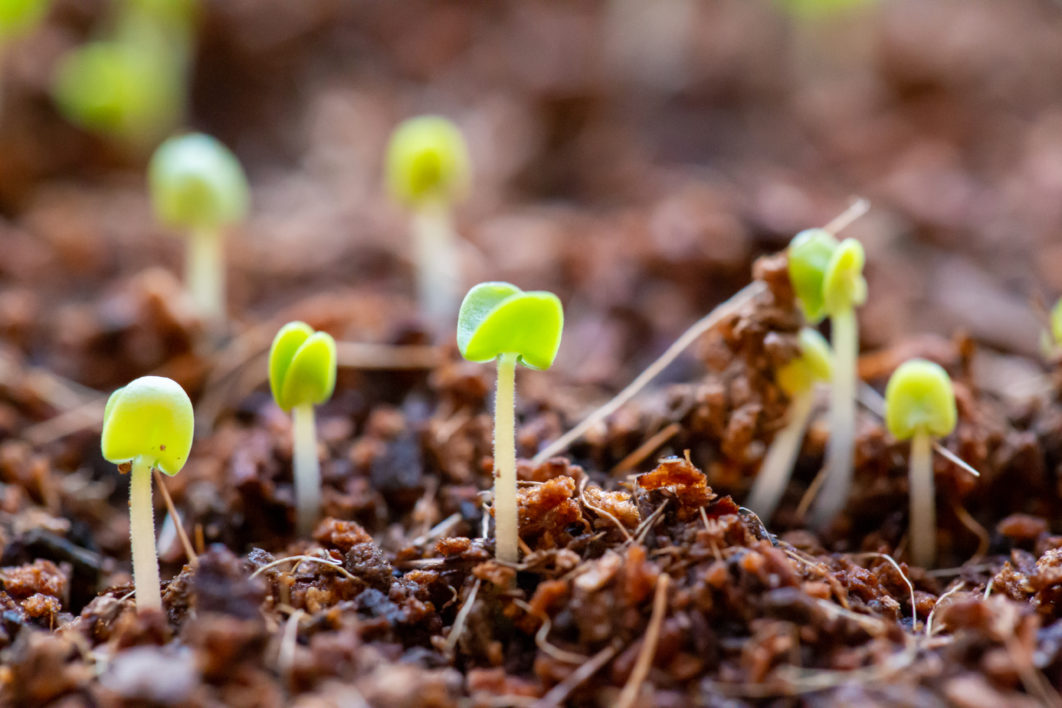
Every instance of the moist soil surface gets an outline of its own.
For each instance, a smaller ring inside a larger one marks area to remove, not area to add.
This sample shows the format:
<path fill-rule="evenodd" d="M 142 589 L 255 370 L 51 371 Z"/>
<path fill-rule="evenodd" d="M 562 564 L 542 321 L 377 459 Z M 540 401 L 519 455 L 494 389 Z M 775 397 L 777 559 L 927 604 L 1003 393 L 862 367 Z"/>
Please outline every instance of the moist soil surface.
<path fill-rule="evenodd" d="M 826 19 L 794 18 L 768 2 L 685 3 L 678 24 L 646 19 L 633 3 L 263 2 L 204 4 L 188 122 L 232 145 L 253 178 L 254 216 L 228 236 L 230 323 L 220 332 L 199 321 L 180 285 L 182 241 L 153 223 L 142 177 L 145 156 L 69 127 L 50 104 L 47 85 L 58 56 L 90 35 L 100 3 L 57 2 L 47 22 L 7 55 L 0 135 L 0 693 L 5 705 L 449 706 L 1062 705 L 1061 411 L 1057 360 L 1041 353 L 1042 305 L 1062 291 L 1062 83 L 1062 9 L 1048 0 L 892 0 Z M 780 509 L 764 520 L 741 506 L 789 406 L 773 374 L 794 355 L 801 318 L 786 277 L 785 244 L 798 230 L 827 223 L 858 194 L 874 206 L 844 232 L 865 244 L 870 298 L 861 312 L 861 380 L 880 392 L 895 366 L 914 355 L 940 362 L 954 378 L 960 425 L 942 444 L 982 473 L 978 479 L 942 457 L 935 458 L 939 559 L 932 569 L 907 564 L 907 444 L 893 440 L 872 408 L 859 409 L 853 494 L 841 515 L 822 533 L 806 527 L 802 513 L 830 436 L 824 414 L 814 418 Z M 399 119 L 425 110 L 451 115 L 468 135 L 476 171 L 473 193 L 456 211 L 467 284 L 492 279 L 559 293 L 568 321 L 555 368 L 517 374 L 521 560 L 516 567 L 494 561 L 490 512 L 492 367 L 462 361 L 453 342 L 453 322 L 423 322 L 415 312 L 407 217 L 386 198 L 379 173 L 388 133 Z M 164 483 L 191 541 L 187 550 L 155 486 L 164 613 L 136 613 L 129 560 L 127 477 L 100 457 L 99 432 L 106 393 L 146 373 L 176 378 L 194 399 L 198 427 L 190 463 Z M 270 398 L 263 359 L 276 328 L 294 318 L 331 332 L 340 343 L 336 395 L 317 411 L 325 515 L 309 538 L 294 533 L 291 421 Z M 532 461 L 540 451 L 625 386 L 691 324 L 750 283 L 749 297 L 638 395 L 554 458 Z"/>

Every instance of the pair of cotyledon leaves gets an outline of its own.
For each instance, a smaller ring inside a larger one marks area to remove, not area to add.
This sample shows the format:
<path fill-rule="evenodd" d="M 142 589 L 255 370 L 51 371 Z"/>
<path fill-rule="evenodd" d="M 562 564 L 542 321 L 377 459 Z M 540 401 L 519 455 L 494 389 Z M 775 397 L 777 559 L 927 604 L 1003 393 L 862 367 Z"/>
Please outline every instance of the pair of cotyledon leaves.
<path fill-rule="evenodd" d="M 502 282 L 486 282 L 473 287 L 465 297 L 459 311 L 457 329 L 457 343 L 463 357 L 474 362 L 490 361 L 504 354 L 516 354 L 521 363 L 533 369 L 548 369 L 552 364 L 559 348 L 563 326 L 563 309 L 559 298 L 552 293 L 544 291 L 523 291 L 513 284 Z"/>
<path fill-rule="evenodd" d="M 326 332 L 316 332 L 304 322 L 296 321 L 283 326 L 274 339 L 269 356 L 269 380 L 272 393 L 277 404 L 286 411 L 298 405 L 322 403 L 331 396 L 335 385 L 337 360 L 335 340 Z"/>
<path fill-rule="evenodd" d="M 867 296 L 867 286 L 862 274 L 865 261 L 864 249 L 858 241 L 850 238 L 840 242 L 829 232 L 823 229 L 808 229 L 795 236 L 788 249 L 788 269 L 791 282 L 807 321 L 813 324 L 821 321 L 825 317 L 863 304 Z"/>

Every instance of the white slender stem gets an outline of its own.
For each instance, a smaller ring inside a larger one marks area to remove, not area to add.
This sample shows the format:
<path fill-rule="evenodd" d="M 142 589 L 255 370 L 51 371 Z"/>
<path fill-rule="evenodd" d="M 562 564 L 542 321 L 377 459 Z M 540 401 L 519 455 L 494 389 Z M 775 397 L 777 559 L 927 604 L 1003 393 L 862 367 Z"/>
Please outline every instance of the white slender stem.
<path fill-rule="evenodd" d="M 186 287 L 201 317 L 208 323 L 215 324 L 224 321 L 226 312 L 225 297 L 224 237 L 220 230 L 198 229 L 188 234 L 186 252 Z"/>
<path fill-rule="evenodd" d="M 502 354 L 497 362 L 498 376 L 495 403 L 494 450 L 494 504 L 496 547 L 496 555 L 499 560 L 515 563 L 519 560 L 515 430 L 515 371 L 517 359 L 517 354 Z"/>
<path fill-rule="evenodd" d="M 820 529 L 825 528 L 837 515 L 848 501 L 853 473 L 854 445 L 856 414 L 855 396 L 857 381 L 858 325 L 854 308 L 831 315 L 831 335 L 834 358 L 831 382 L 829 422 L 830 436 L 827 446 L 825 465 L 825 481 L 810 513 L 810 525 Z"/>
<path fill-rule="evenodd" d="M 296 510 L 296 530 L 301 537 L 311 533 L 320 515 L 321 503 L 321 475 L 318 457 L 314 410 L 311 403 L 296 405 L 292 410 L 293 422 L 293 437 L 294 479 Z"/>
<path fill-rule="evenodd" d="M 910 514 L 909 545 L 913 564 L 930 569 L 936 561 L 936 514 L 932 452 L 932 438 L 928 432 L 920 431 L 912 437 L 909 462 L 909 492 Z"/>
<path fill-rule="evenodd" d="M 815 397 L 814 386 L 794 396 L 790 404 L 787 423 L 774 437 L 759 471 L 746 504 L 764 520 L 769 520 L 776 509 L 786 489 L 814 407 Z"/>
<path fill-rule="evenodd" d="M 432 205 L 421 209 L 414 214 L 412 227 L 417 274 L 418 301 L 421 314 L 432 324 L 440 326 L 449 323 L 456 315 L 459 303 L 461 276 L 456 240 L 450 211 L 443 205 Z"/>
<path fill-rule="evenodd" d="M 130 476 L 130 536 L 136 606 L 139 612 L 162 609 L 158 561 L 156 551 L 152 493 L 152 481 L 151 466 L 140 456 L 133 460 Z"/>

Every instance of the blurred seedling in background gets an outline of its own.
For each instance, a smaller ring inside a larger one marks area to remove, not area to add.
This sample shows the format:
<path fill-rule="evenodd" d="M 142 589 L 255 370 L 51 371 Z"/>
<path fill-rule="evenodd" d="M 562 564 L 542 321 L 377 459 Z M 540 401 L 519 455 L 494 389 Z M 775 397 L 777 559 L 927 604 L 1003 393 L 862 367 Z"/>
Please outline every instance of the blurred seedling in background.
<path fill-rule="evenodd" d="M 320 515 L 321 505 L 321 479 L 315 423 L 314 406 L 327 401 L 333 393 L 336 376 L 336 343 L 328 333 L 316 332 L 307 324 L 295 320 L 281 328 L 274 339 L 269 353 L 269 382 L 274 399 L 281 409 L 293 413 L 293 472 L 296 507 L 296 529 L 301 536 L 311 532 Z"/>
<path fill-rule="evenodd" d="M 1062 298 L 1060 298 L 1048 312 L 1041 300 L 1034 301 L 1034 311 L 1041 320 L 1044 328 L 1041 334 L 1040 346 L 1043 357 L 1048 360 L 1056 359 L 1062 351 Z"/>
<path fill-rule="evenodd" d="M 462 280 L 458 238 L 454 231 L 453 212 L 454 204 L 466 195 L 470 180 L 470 161 L 465 141 L 459 129 L 449 120 L 440 116 L 427 115 L 409 119 L 400 124 L 392 134 L 386 157 L 386 179 L 391 196 L 412 212 L 412 230 L 419 306 L 422 316 L 429 322 L 446 322 L 454 316 Z"/>
<path fill-rule="evenodd" d="M 825 527 L 840 511 L 848 499 L 853 472 L 856 419 L 856 394 L 858 379 L 857 367 L 859 335 L 855 308 L 865 302 L 867 295 L 867 286 L 862 274 L 865 258 L 863 247 L 858 241 L 849 238 L 838 244 L 825 268 L 822 289 L 824 312 L 830 316 L 832 348 L 834 352 L 830 391 L 830 436 L 827 446 L 825 464 L 825 476 L 821 491 L 811 511 L 811 523 L 820 528 Z"/>
<path fill-rule="evenodd" d="M 51 0 L 0 0 L 0 71 L 4 67 L 9 48 L 12 42 L 33 31 L 42 21 L 50 8 Z M 0 74 L 0 92 L 3 86 L 3 78 Z"/>
<path fill-rule="evenodd" d="M 498 376 L 495 400 L 494 441 L 494 506 L 496 545 L 496 555 L 499 560 L 514 563 L 519 561 L 519 539 L 517 493 L 515 429 L 515 371 L 517 363 L 539 370 L 548 369 L 554 361 L 560 344 L 563 326 L 563 308 L 557 295 L 543 291 L 525 292 L 509 282 L 487 282 L 474 286 L 464 298 L 459 311 L 457 327 L 457 343 L 463 358 L 475 362 L 497 361 Z"/>
<path fill-rule="evenodd" d="M 145 375 L 111 394 L 105 407 L 101 446 L 103 458 L 118 465 L 121 471 L 130 470 L 130 535 L 136 604 L 138 611 L 162 610 L 158 562 L 156 551 L 151 479 L 153 467 L 171 476 L 176 475 L 187 461 L 193 440 L 194 417 L 191 401 L 181 386 L 171 379 Z"/>
<path fill-rule="evenodd" d="M 183 122 L 194 39 L 193 28 L 198 3 L 193 0 L 125 0 L 116 5 L 115 13 L 108 21 L 109 29 L 94 40 L 72 50 L 60 60 L 51 90 L 59 109 L 67 119 L 85 129 L 114 139 L 138 151 L 148 148 L 178 127 Z"/>
<path fill-rule="evenodd" d="M 898 440 L 910 440 L 909 477 L 910 526 L 909 535 L 910 554 L 914 564 L 927 568 L 934 564 L 936 557 L 936 515 L 932 451 L 935 438 L 947 436 L 955 430 L 957 419 L 956 404 L 951 380 L 943 368 L 935 363 L 920 359 L 913 359 L 904 363 L 893 373 L 886 387 L 886 425 L 891 434 Z"/>
<path fill-rule="evenodd" d="M 830 380 L 832 353 L 826 340 L 814 329 L 804 326 L 798 336 L 800 351 L 799 355 L 777 371 L 775 378 L 779 386 L 790 398 L 786 424 L 774 437 L 755 480 L 746 505 L 764 519 L 769 520 L 780 502 L 790 479 L 810 418 L 815 406 L 816 384 Z"/>
<path fill-rule="evenodd" d="M 184 230 L 187 238 L 186 263 L 186 287 L 202 317 L 209 323 L 218 325 L 225 320 L 225 284 L 224 231 L 226 227 L 243 220 L 247 215 L 250 199 L 247 178 L 237 158 L 219 141 L 205 134 L 193 133 L 168 139 L 156 151 L 149 165 L 148 179 L 154 210 L 158 219 L 165 225 Z"/>

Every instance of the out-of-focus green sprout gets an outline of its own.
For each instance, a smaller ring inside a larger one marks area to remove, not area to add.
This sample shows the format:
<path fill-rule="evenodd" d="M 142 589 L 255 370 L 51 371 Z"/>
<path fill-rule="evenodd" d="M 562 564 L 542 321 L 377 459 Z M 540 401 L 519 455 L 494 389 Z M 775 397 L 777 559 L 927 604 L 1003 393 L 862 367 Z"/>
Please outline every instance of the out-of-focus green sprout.
<path fill-rule="evenodd" d="M 387 184 L 392 197 L 412 211 L 413 218 L 412 227 L 417 275 L 418 297 L 421 313 L 431 322 L 443 322 L 452 317 L 456 307 L 461 279 L 457 237 L 454 231 L 452 213 L 453 207 L 467 192 L 470 179 L 470 161 L 465 141 L 459 129 L 449 120 L 441 116 L 427 115 L 409 119 L 400 124 L 393 133 L 387 150 L 386 167 Z"/>
<path fill-rule="evenodd" d="M 557 296 L 545 291 L 525 292 L 514 285 L 502 282 L 486 282 L 473 287 L 464 298 L 458 315 L 457 340 L 462 357 L 474 362 L 497 361 L 498 376 L 495 401 L 494 446 L 494 509 L 496 533 L 496 557 L 503 561 L 515 563 L 519 560 L 519 540 L 517 494 L 515 429 L 515 369 L 518 362 L 535 369 L 547 369 L 552 365 L 559 347 L 563 328 L 563 308 Z"/>
<path fill-rule="evenodd" d="M 894 373 L 886 386 L 886 424 L 891 434 L 899 440 L 911 440 L 909 461 L 910 545 L 912 562 L 923 567 L 931 567 L 936 557 L 936 516 L 932 451 L 934 439 L 952 434 L 957 422 L 956 402 L 951 381 L 944 369 L 936 363 L 914 358 L 904 363 Z"/>
<path fill-rule="evenodd" d="M 0 0 L 0 48 L 10 40 L 26 33 L 35 28 L 45 16 L 51 4 L 51 0 Z"/>
<path fill-rule="evenodd" d="M 806 327 L 799 332 L 800 354 L 777 371 L 776 380 L 779 386 L 790 398 L 787 423 L 775 436 L 764 459 L 751 491 L 747 505 L 763 519 L 769 520 L 781 499 L 788 483 L 815 404 L 815 384 L 830 380 L 832 367 L 831 362 L 832 355 L 828 343 L 816 330 Z"/>
<path fill-rule="evenodd" d="M 153 466 L 171 476 L 176 475 L 187 461 L 193 440 L 194 419 L 192 405 L 181 385 L 166 377 L 146 376 L 137 379 L 112 394 L 106 403 L 101 441 L 102 456 L 109 461 L 130 469 L 130 532 L 136 605 L 139 611 L 161 610 L 161 595 L 155 539 L 151 479 Z"/>
<path fill-rule="evenodd" d="M 175 129 L 183 120 L 193 39 L 192 28 L 197 4 L 191 0 L 177 0 L 167 3 L 150 0 L 123 0 L 108 24 L 110 31 L 97 39 L 70 51 L 59 63 L 51 91 L 60 110 L 68 120 L 90 131 L 114 138 L 138 150 L 145 149 Z"/>
<path fill-rule="evenodd" d="M 861 244 L 853 238 L 838 242 L 832 233 L 824 229 L 813 229 L 798 234 L 791 243 L 788 253 L 790 278 L 800 305 L 810 323 L 819 322 L 826 314 L 830 317 L 834 365 L 831 378 L 830 434 L 826 457 L 825 480 L 811 513 L 811 523 L 821 529 L 834 518 L 846 502 L 851 484 L 855 428 L 855 396 L 857 384 L 858 330 L 855 308 L 865 302 L 867 294 L 866 283 L 862 274 L 865 257 Z"/>
<path fill-rule="evenodd" d="M 1046 327 L 1041 333 L 1041 352 L 1045 359 L 1052 359 L 1057 356 L 1062 349 L 1062 298 L 1059 299 L 1046 315 L 1044 323 Z"/>
<path fill-rule="evenodd" d="M 224 228 L 245 218 L 249 207 L 249 188 L 245 174 L 235 155 L 216 139 L 203 134 L 194 133 L 168 139 L 156 150 L 149 167 L 148 178 L 154 210 L 160 221 L 167 225 L 184 230 L 188 238 L 186 268 L 186 286 L 203 318 L 216 323 L 225 320 L 225 303 Z"/>
<path fill-rule="evenodd" d="M 320 515 L 321 503 L 321 480 L 315 424 L 314 406 L 327 401 L 333 393 L 336 376 L 336 347 L 334 339 L 328 333 L 316 332 L 304 322 L 294 321 L 281 328 L 272 342 L 269 358 L 269 382 L 274 399 L 280 408 L 293 414 L 293 449 L 297 531 L 303 535 L 310 533 Z"/>
<path fill-rule="evenodd" d="M 798 18 L 813 19 L 828 18 L 854 10 L 871 5 L 873 0 L 776 0 L 776 2 L 792 15 Z"/>

